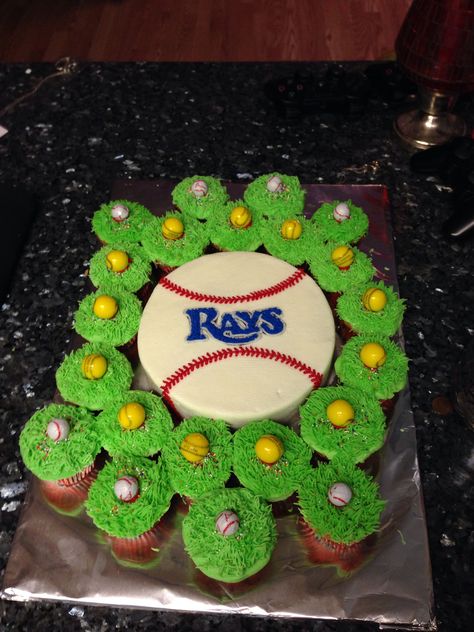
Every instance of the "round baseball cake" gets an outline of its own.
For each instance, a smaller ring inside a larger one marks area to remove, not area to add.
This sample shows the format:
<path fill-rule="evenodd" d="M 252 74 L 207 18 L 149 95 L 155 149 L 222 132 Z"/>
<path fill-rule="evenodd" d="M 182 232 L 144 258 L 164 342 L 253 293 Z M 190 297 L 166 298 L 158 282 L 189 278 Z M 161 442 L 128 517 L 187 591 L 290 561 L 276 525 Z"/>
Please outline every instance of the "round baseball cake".
<path fill-rule="evenodd" d="M 203 256 L 183 265 L 160 280 L 144 309 L 138 334 L 138 346 L 140 361 L 151 384 L 182 417 L 202 416 L 225 420 L 236 428 L 254 420 L 269 419 L 289 422 L 294 418 L 299 406 L 312 390 L 324 384 L 331 366 L 335 344 L 335 328 L 332 314 L 323 292 L 309 275 L 279 259 L 255 252 L 225 252 Z"/>

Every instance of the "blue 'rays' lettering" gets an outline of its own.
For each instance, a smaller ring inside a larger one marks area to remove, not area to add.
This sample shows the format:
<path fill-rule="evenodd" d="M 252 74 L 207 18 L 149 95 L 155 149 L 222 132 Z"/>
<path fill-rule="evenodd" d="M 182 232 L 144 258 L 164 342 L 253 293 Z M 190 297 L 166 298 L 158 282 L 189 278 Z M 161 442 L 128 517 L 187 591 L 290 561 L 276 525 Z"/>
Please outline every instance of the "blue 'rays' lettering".
<path fill-rule="evenodd" d="M 220 315 L 216 308 L 209 307 L 185 309 L 190 325 L 190 330 L 187 340 L 192 341 L 204 340 L 211 337 L 225 343 L 236 344 L 246 344 L 254 341 L 263 334 L 277 335 L 283 332 L 285 325 L 282 319 L 282 310 L 276 307 L 268 308 L 262 310 L 227 312 Z"/>

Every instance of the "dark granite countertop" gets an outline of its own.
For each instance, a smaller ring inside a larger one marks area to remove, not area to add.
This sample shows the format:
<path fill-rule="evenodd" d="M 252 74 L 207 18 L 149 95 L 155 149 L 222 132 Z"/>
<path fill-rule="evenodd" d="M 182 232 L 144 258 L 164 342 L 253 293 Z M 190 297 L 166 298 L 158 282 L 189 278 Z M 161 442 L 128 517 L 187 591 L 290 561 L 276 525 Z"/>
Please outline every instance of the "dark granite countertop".
<path fill-rule="evenodd" d="M 409 303 L 404 325 L 407 352 L 411 360 L 410 381 L 432 558 L 437 619 L 441 630 L 466 632 L 470 628 L 474 586 L 469 568 L 474 552 L 474 435 L 455 412 L 433 405 L 433 399 L 450 393 L 456 364 L 474 329 L 473 240 L 450 244 L 441 236 L 441 223 L 450 213 L 450 193 L 435 179 L 410 174 L 407 152 L 391 134 L 392 119 L 398 108 L 374 97 L 361 116 L 328 115 L 310 116 L 295 124 L 277 117 L 262 93 L 264 79 L 296 70 L 291 64 L 142 64 L 87 64 L 73 75 L 54 78 L 0 121 L 10 132 L 0 140 L 0 179 L 9 184 L 28 187 L 39 198 L 40 210 L 16 273 L 11 292 L 0 312 L 0 370 L 1 426 L 0 475 L 1 513 L 0 552 L 2 569 L 6 563 L 27 483 L 17 444 L 20 428 L 33 411 L 51 400 L 54 390 L 54 373 L 68 344 L 73 311 L 85 288 L 84 270 L 96 244 L 89 227 L 92 213 L 108 196 L 110 184 L 115 178 L 178 178 L 195 173 L 212 173 L 226 179 L 246 179 L 275 169 L 299 176 L 303 182 L 385 183 L 390 189 L 400 290 Z M 103 631 L 111 629 L 170 630 L 374 630 L 375 624 L 273 620 L 135 611 L 54 604 L 1 602 L 2 630 L 78 630 Z M 0 109 L 31 88 L 38 79 L 52 72 L 51 64 L 0 66 Z M 352 166 L 360 167 L 378 160 L 379 170 L 347 170 Z M 313 73 L 321 66 L 303 65 Z M 468 112 L 472 99 L 460 105 Z"/>

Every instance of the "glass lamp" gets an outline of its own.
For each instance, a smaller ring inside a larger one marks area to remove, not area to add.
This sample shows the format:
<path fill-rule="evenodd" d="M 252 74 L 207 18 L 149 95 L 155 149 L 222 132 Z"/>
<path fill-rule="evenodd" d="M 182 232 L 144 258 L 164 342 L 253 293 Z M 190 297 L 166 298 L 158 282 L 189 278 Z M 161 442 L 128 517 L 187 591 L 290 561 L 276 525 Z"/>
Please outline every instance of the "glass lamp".
<path fill-rule="evenodd" d="M 407 143 L 421 149 L 444 143 L 456 136 L 463 136 L 466 132 L 466 125 L 462 119 L 451 111 L 458 95 L 474 89 L 474 0 L 414 0 L 403 23 L 395 44 L 398 62 L 403 71 L 419 86 L 419 108 L 404 113 L 398 116 L 394 123 L 395 132 Z"/>

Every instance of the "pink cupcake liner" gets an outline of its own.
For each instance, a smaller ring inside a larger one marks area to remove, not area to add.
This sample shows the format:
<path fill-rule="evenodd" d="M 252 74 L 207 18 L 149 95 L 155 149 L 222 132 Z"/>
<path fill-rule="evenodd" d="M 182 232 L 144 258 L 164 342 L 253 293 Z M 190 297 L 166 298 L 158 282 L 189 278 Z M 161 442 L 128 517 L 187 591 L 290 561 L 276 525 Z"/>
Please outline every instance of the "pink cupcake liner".
<path fill-rule="evenodd" d="M 105 538 L 110 542 L 113 553 L 118 560 L 135 564 L 147 564 L 156 560 L 159 554 L 159 550 L 169 538 L 171 531 L 172 525 L 169 521 L 162 519 L 149 530 L 133 538 L 120 538 L 108 535 Z"/>
<path fill-rule="evenodd" d="M 92 484 L 96 479 L 98 472 L 97 466 L 93 463 L 81 472 L 71 477 L 54 481 L 50 481 L 40 480 L 40 487 L 44 497 L 48 503 L 60 511 L 71 512 L 79 508 L 87 498 L 89 489 Z"/>
<path fill-rule="evenodd" d="M 302 540 L 308 552 L 308 560 L 314 564 L 329 565 L 334 565 L 339 566 L 342 570 L 347 572 L 352 571 L 359 567 L 363 562 L 368 549 L 366 545 L 367 538 L 363 541 L 348 545 L 336 542 L 326 537 L 319 537 L 303 518 L 300 517 L 297 524 Z"/>

